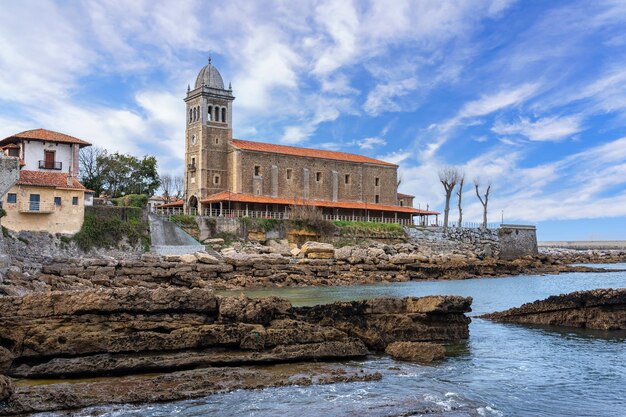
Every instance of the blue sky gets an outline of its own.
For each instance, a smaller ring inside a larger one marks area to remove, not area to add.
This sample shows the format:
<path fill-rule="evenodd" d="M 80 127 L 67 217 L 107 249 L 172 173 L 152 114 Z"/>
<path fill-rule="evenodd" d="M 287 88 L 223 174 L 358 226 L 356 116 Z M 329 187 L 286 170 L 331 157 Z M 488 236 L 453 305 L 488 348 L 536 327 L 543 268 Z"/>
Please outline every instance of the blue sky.
<path fill-rule="evenodd" d="M 479 220 L 482 212 L 473 190 L 473 179 L 491 183 L 490 220 L 499 221 L 503 210 L 505 222 L 538 223 L 540 239 L 626 239 L 626 1 L 461 0 L 371 1 L 232 1 L 213 3 L 201 1 L 24 1 L 4 2 L 0 11 L 0 137 L 39 126 L 74 135 L 105 148 L 139 155 L 156 154 L 162 172 L 182 173 L 185 118 L 183 96 L 210 54 L 226 82 L 232 82 L 234 93 L 234 135 L 238 138 L 361 153 L 400 164 L 401 191 L 416 195 L 416 206 L 442 209 L 443 193 L 436 174 L 443 166 L 458 166 L 466 173 L 465 219 Z"/>

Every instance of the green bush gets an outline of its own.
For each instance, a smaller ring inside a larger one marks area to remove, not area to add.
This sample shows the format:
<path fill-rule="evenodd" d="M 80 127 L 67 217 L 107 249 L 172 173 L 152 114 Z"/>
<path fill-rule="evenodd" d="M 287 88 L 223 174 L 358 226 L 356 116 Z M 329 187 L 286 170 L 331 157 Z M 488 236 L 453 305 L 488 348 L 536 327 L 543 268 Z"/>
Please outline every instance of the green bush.
<path fill-rule="evenodd" d="M 197 228 L 198 226 L 195 216 L 180 214 L 182 215 L 171 215 L 169 219 L 173 222 L 177 224 L 182 227 L 188 227 Z"/>
<path fill-rule="evenodd" d="M 137 209 L 127 210 L 119 210 L 121 209 L 129 209 L 125 207 L 89 207 L 90 210 L 86 210 L 83 226 L 79 232 L 73 236 L 72 240 L 76 242 L 77 246 L 86 251 L 95 248 L 106 248 L 117 247 L 121 241 L 125 239 L 130 244 L 134 246 L 140 243 L 145 247 L 149 247 L 149 228 L 147 223 L 142 218 L 140 209 L 138 214 Z"/>
<path fill-rule="evenodd" d="M 2 234 L 4 238 L 10 238 L 11 236 L 9 231 L 6 227 L 2 226 L 1 227 Z"/>
<path fill-rule="evenodd" d="M 0 218 L 2 218 L 6 216 L 7 214 L 6 210 L 0 207 Z"/>
<path fill-rule="evenodd" d="M 144 194 L 130 194 L 125 196 L 117 198 L 111 199 L 114 205 L 120 207 L 132 207 L 144 209 L 147 206 L 149 197 Z"/>
<path fill-rule="evenodd" d="M 277 219 L 264 219 L 262 218 L 257 220 L 257 224 L 259 228 L 260 228 L 264 231 L 267 232 L 278 229 L 282 223 L 282 221 Z"/>
<path fill-rule="evenodd" d="M 391 235 L 404 238 L 405 234 L 403 227 L 401 225 L 393 223 L 368 222 L 348 221 L 334 221 L 335 226 L 340 227 L 340 235 L 353 234 L 366 234 L 370 233 L 375 234 L 382 234 Z"/>

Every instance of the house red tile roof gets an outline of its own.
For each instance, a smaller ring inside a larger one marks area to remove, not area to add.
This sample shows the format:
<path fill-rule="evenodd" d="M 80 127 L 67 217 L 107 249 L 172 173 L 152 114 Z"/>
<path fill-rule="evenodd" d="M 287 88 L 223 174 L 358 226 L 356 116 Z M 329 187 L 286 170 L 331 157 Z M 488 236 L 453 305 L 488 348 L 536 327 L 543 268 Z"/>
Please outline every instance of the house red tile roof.
<path fill-rule="evenodd" d="M 415 196 L 407 194 L 401 193 L 397 193 L 397 197 L 400 198 L 414 198 Z"/>
<path fill-rule="evenodd" d="M 81 147 L 88 146 L 92 144 L 85 141 L 65 134 L 44 129 L 34 129 L 32 130 L 24 131 L 8 137 L 0 141 L 0 146 L 17 141 L 18 139 L 22 139 L 43 141 L 72 144 L 77 144 Z"/>
<path fill-rule="evenodd" d="M 72 177 L 70 185 L 68 182 L 68 177 L 66 173 L 57 173 L 38 171 L 21 170 L 18 182 L 17 180 L 16 185 L 25 185 L 47 187 L 53 187 L 63 189 L 73 189 L 86 191 L 86 189 L 76 178 Z"/>
<path fill-rule="evenodd" d="M 306 148 L 296 147 L 249 141 L 237 139 L 232 139 L 233 146 L 239 149 L 253 151 L 274 153 L 306 157 L 320 158 L 359 163 L 366 163 L 385 166 L 396 167 L 397 165 L 361 155 L 334 151 Z"/>
<path fill-rule="evenodd" d="M 416 215 L 433 215 L 440 214 L 436 212 L 415 209 L 411 207 L 379 204 L 358 202 L 349 202 L 341 201 L 337 202 L 318 200 L 308 200 L 306 201 L 245 194 L 235 193 L 225 191 L 210 196 L 200 201 L 203 204 L 214 203 L 227 201 L 248 203 L 271 204 L 296 205 L 307 205 L 319 207 L 323 207 L 349 209 L 363 209 L 375 211 L 381 211 L 410 213 Z"/>

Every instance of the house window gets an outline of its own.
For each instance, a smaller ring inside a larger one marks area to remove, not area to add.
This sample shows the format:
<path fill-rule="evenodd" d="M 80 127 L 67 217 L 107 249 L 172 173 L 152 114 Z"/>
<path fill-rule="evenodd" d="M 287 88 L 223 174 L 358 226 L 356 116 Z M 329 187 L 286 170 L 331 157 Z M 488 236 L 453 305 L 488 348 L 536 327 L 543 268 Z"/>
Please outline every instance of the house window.
<path fill-rule="evenodd" d="M 219 185 L 220 183 L 220 177 L 219 175 L 215 175 L 213 179 L 213 183 L 216 185 Z"/>
<path fill-rule="evenodd" d="M 192 145 L 195 145 L 196 143 L 196 135 L 194 135 L 196 134 L 192 135 L 191 140 Z"/>
<path fill-rule="evenodd" d="M 8 151 L 8 156 L 15 157 L 19 157 L 19 149 L 15 148 L 9 148 Z"/>
<path fill-rule="evenodd" d="M 30 194 L 29 199 L 29 211 L 39 211 L 40 209 L 40 195 L 38 194 Z"/>
<path fill-rule="evenodd" d="M 62 205 L 62 201 L 61 197 L 54 197 L 54 202 L 55 206 L 60 206 Z"/>
<path fill-rule="evenodd" d="M 380 197 L 379 195 L 375 195 L 375 203 L 379 203 L 380 201 Z"/>
<path fill-rule="evenodd" d="M 380 179 L 381 178 L 377 177 L 375 179 L 375 186 L 379 186 L 380 184 Z"/>
<path fill-rule="evenodd" d="M 17 194 L 15 193 L 11 193 L 7 194 L 7 203 L 11 203 L 13 204 L 17 202 Z"/>
<path fill-rule="evenodd" d="M 219 138 L 216 137 L 215 140 L 215 144 L 218 145 L 219 143 Z"/>
<path fill-rule="evenodd" d="M 257 166 L 254 167 L 254 175 L 257 176 L 261 176 L 261 167 L 257 165 Z"/>
<path fill-rule="evenodd" d="M 286 169 L 286 178 L 287 180 L 291 180 L 292 178 L 292 169 Z"/>
<path fill-rule="evenodd" d="M 73 198 L 72 196 L 72 205 L 78 205 L 78 197 L 74 196 Z"/>
<path fill-rule="evenodd" d="M 402 200 L 400 200 L 400 206 L 404 206 L 404 201 Z"/>
<path fill-rule="evenodd" d="M 350 176 L 351 175 L 347 174 L 345 176 L 345 184 L 350 184 Z"/>
<path fill-rule="evenodd" d="M 317 182 L 321 182 L 322 180 L 322 172 L 316 172 L 316 180 Z"/>

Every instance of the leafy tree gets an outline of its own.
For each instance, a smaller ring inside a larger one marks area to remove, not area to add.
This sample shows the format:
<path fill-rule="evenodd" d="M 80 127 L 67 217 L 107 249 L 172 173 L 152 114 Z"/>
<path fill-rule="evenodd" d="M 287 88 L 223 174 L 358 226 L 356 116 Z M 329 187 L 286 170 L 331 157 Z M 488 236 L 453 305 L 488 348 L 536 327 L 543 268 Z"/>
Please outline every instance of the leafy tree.
<path fill-rule="evenodd" d="M 94 190 L 98 196 L 102 191 L 111 197 L 117 197 L 129 194 L 140 194 L 153 195 L 160 185 L 160 180 L 157 170 L 157 162 L 155 156 L 145 156 L 141 159 L 131 155 L 116 153 L 110 154 L 98 147 L 93 150 L 83 150 L 81 156 L 82 181 L 86 187 Z"/>

